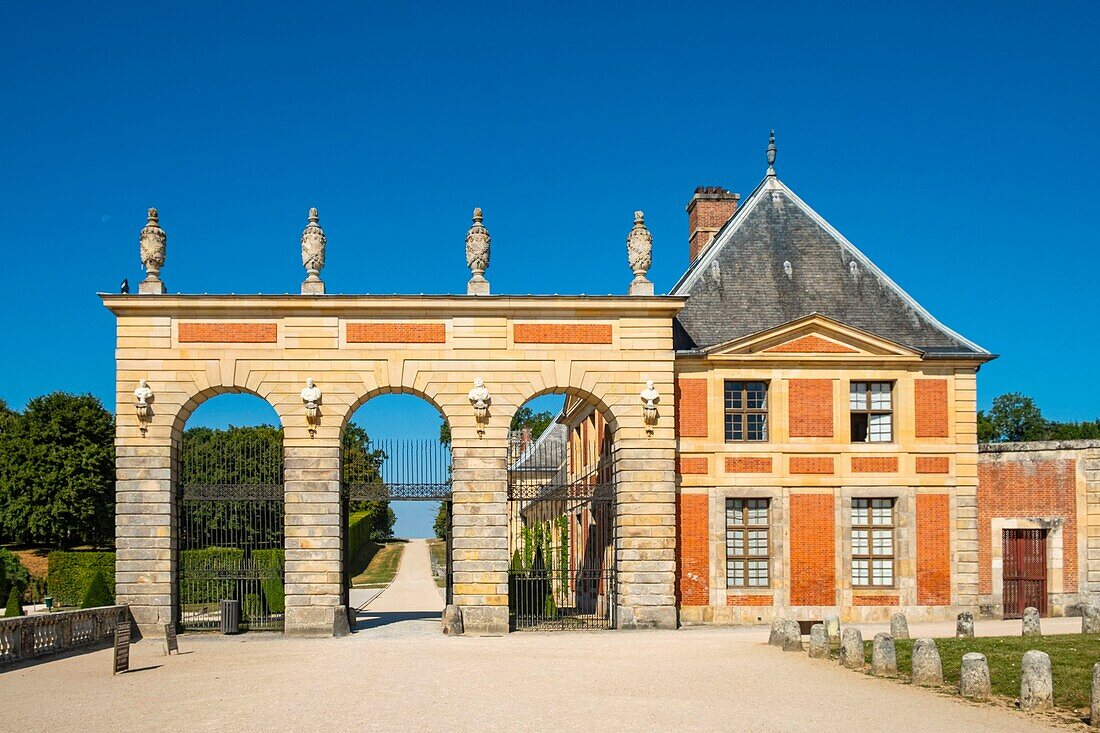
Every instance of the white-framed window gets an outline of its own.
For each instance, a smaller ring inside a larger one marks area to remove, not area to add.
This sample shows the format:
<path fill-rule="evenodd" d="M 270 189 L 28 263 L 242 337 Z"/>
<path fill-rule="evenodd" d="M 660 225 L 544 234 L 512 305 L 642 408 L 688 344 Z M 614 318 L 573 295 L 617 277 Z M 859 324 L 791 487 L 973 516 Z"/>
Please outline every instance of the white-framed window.
<path fill-rule="evenodd" d="M 769 499 L 737 499 L 726 499 L 727 588 L 768 588 L 770 583 Z"/>
<path fill-rule="evenodd" d="M 893 587 L 895 583 L 895 500 L 891 498 L 876 498 L 860 499 L 852 499 L 851 512 L 851 544 L 852 560 L 851 579 L 853 587 Z"/>
<path fill-rule="evenodd" d="M 891 442 L 893 438 L 893 402 L 892 398 L 893 382 L 851 382 L 850 389 L 851 442 Z"/>

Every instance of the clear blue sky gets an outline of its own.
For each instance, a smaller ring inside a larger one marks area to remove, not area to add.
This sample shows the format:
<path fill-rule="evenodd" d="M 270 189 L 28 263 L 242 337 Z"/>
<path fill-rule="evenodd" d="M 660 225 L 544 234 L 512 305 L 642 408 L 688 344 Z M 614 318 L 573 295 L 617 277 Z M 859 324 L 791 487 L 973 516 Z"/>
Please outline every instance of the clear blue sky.
<path fill-rule="evenodd" d="M 644 209 L 656 242 L 651 278 L 666 291 L 687 265 L 685 205 L 696 185 L 722 185 L 747 195 L 763 175 L 767 130 L 777 129 L 779 176 L 941 320 L 1001 356 L 980 373 L 980 402 L 1009 390 L 1032 394 L 1051 418 L 1092 420 L 1100 416 L 1100 341 L 1078 332 L 1094 323 L 1099 226 L 1096 200 L 1100 3 L 967 3 L 601 4 L 203 3 L 7 4 L 1 5 L 0 218 L 7 226 L 7 279 L 0 296 L 8 337 L 0 340 L 0 396 L 14 406 L 50 390 L 89 391 L 111 401 L 113 320 L 94 295 L 140 279 L 137 239 L 147 206 L 159 206 L 170 243 L 164 277 L 173 292 L 295 293 L 303 277 L 298 242 L 309 206 L 318 206 L 330 245 L 324 277 L 330 292 L 461 292 L 467 277 L 462 246 L 472 207 L 483 206 L 494 245 L 489 278 L 497 293 L 623 293 L 630 279 L 623 248 L 633 209 Z"/>

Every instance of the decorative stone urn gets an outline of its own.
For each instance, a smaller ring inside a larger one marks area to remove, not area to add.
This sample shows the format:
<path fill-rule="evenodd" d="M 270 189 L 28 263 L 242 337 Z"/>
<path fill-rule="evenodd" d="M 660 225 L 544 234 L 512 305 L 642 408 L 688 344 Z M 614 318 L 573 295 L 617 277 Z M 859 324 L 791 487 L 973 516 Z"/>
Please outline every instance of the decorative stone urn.
<path fill-rule="evenodd" d="M 473 223 L 466 236 L 466 261 L 473 275 L 468 282 L 467 295 L 489 295 L 489 283 L 483 275 L 489 266 L 491 237 L 482 223 L 483 218 L 482 209 L 478 207 L 473 210 Z"/>
<path fill-rule="evenodd" d="M 634 226 L 628 235 L 626 243 L 628 260 L 629 265 L 635 277 L 629 288 L 629 295 L 654 295 L 654 284 L 645 277 L 652 261 L 652 235 L 646 227 L 644 221 L 644 212 L 635 210 Z"/>
<path fill-rule="evenodd" d="M 143 267 L 147 271 L 147 276 L 139 285 L 139 293 L 146 294 L 163 294 L 165 290 L 164 282 L 158 277 L 165 263 L 166 257 L 166 234 L 159 224 L 158 210 L 151 207 L 148 211 L 148 220 L 146 225 L 140 232 L 140 254 Z"/>
<path fill-rule="evenodd" d="M 473 389 L 469 392 L 468 397 L 475 414 L 478 435 L 483 436 L 489 417 L 489 406 L 491 402 L 491 395 L 486 387 L 482 378 L 478 377 L 474 381 Z"/>
<path fill-rule="evenodd" d="M 319 224 L 318 208 L 311 208 L 307 225 L 303 232 L 301 242 L 302 262 L 307 272 L 307 278 L 302 282 L 301 294 L 325 294 L 325 286 L 319 275 L 325 264 L 326 236 Z"/>

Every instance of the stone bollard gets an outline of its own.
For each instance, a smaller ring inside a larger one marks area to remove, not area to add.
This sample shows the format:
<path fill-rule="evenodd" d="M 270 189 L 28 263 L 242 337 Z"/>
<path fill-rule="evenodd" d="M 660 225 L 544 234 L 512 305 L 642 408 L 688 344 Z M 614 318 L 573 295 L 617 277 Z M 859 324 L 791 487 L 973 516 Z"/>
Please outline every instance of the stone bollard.
<path fill-rule="evenodd" d="M 817 659 L 828 659 L 830 654 L 830 646 L 826 626 L 820 622 L 811 626 L 809 646 L 809 657 Z"/>
<path fill-rule="evenodd" d="M 1082 634 L 1095 634 L 1100 633 L 1100 608 L 1090 603 L 1082 606 Z"/>
<path fill-rule="evenodd" d="M 1029 607 L 1024 610 L 1022 621 L 1022 636 L 1041 636 L 1041 630 L 1039 612 L 1037 608 Z"/>
<path fill-rule="evenodd" d="M 943 685 L 943 677 L 942 664 L 937 645 L 932 638 L 922 638 L 915 640 L 912 651 L 912 684 L 926 686 L 938 686 Z"/>
<path fill-rule="evenodd" d="M 897 672 L 896 650 L 893 637 L 886 633 L 877 633 L 873 641 L 871 673 L 876 676 L 896 676 Z"/>
<path fill-rule="evenodd" d="M 783 651 L 803 651 L 801 629 L 800 624 L 796 621 L 791 620 L 786 622 L 783 633 L 782 644 Z"/>
<path fill-rule="evenodd" d="M 1036 711 L 1049 710 L 1053 708 L 1053 690 L 1051 661 L 1049 655 L 1042 651 L 1032 650 L 1024 654 L 1021 666 L 1020 701 L 1021 709 L 1028 711 Z"/>
<path fill-rule="evenodd" d="M 835 615 L 825 616 L 824 623 L 828 642 L 831 647 L 839 647 L 840 643 L 840 637 L 841 633 L 839 616 Z"/>
<path fill-rule="evenodd" d="M 974 625 L 973 614 L 970 612 L 960 612 L 957 617 L 956 638 L 974 638 Z"/>
<path fill-rule="evenodd" d="M 909 634 L 906 616 L 901 612 L 892 614 L 891 619 L 891 628 L 890 635 L 896 640 L 905 640 L 909 639 Z"/>
<path fill-rule="evenodd" d="M 768 644 L 774 646 L 782 646 L 786 620 L 780 617 L 776 617 L 773 621 L 771 626 Z"/>
<path fill-rule="evenodd" d="M 862 635 L 858 628 L 846 627 L 842 632 L 840 651 L 840 662 L 842 666 L 851 669 L 862 670 L 865 666 L 865 658 Z"/>
<path fill-rule="evenodd" d="M 461 608 L 453 603 L 445 607 L 442 617 L 443 634 L 452 636 L 464 634 L 464 626 Z"/>
<path fill-rule="evenodd" d="M 1096 728 L 1100 728 L 1100 662 L 1093 666 L 1091 693 L 1090 726 Z"/>
<path fill-rule="evenodd" d="M 988 664 L 986 658 L 983 654 L 971 652 L 964 655 L 962 659 L 960 675 L 960 694 L 964 697 L 975 699 L 988 699 L 991 695 L 991 685 Z"/>

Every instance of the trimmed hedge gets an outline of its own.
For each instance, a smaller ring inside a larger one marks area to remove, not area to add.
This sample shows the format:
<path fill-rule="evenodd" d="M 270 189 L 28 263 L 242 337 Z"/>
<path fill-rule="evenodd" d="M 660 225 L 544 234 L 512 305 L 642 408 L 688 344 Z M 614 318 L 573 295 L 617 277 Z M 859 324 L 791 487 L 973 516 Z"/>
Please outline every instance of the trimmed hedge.
<path fill-rule="evenodd" d="M 114 594 L 107 584 L 102 572 L 96 572 L 81 602 L 81 608 L 85 609 L 102 607 L 114 605 Z"/>
<path fill-rule="evenodd" d="M 371 512 L 357 512 L 350 515 L 349 520 L 347 550 L 347 559 L 349 563 L 357 555 L 361 548 L 370 543 L 373 535 L 373 525 Z"/>
<path fill-rule="evenodd" d="M 107 551 L 87 552 L 55 551 L 48 554 L 47 589 L 58 606 L 79 607 L 97 572 L 101 573 L 113 600 L 113 591 L 115 584 L 115 553 Z"/>
<path fill-rule="evenodd" d="M 272 613 L 283 613 L 285 609 L 285 590 L 282 578 L 285 565 L 285 551 L 281 549 L 268 549 L 266 550 L 254 550 L 251 554 L 254 566 L 259 568 L 274 569 L 278 571 L 278 577 L 262 580 L 262 589 L 267 608 Z"/>
<path fill-rule="evenodd" d="M 179 591 L 181 605 L 208 604 L 235 597 L 235 581 L 230 577 L 214 580 L 201 578 L 202 569 L 213 569 L 231 571 L 240 569 L 244 560 L 244 551 L 240 549 L 220 547 L 210 547 L 201 549 L 180 551 L 180 567 L 182 578 Z"/>

